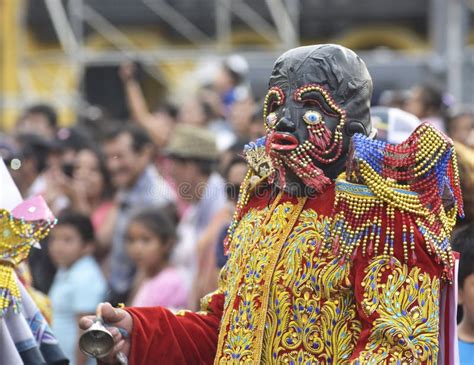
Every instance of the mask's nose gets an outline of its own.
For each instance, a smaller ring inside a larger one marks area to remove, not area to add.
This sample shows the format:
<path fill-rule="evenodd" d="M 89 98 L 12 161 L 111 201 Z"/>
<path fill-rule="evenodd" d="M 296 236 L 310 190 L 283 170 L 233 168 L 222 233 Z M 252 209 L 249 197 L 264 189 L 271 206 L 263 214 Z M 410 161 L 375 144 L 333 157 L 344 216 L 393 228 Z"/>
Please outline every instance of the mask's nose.
<path fill-rule="evenodd" d="M 276 131 L 281 132 L 294 133 L 296 130 L 296 126 L 291 120 L 286 118 L 286 116 L 283 116 L 278 122 L 275 128 Z"/>

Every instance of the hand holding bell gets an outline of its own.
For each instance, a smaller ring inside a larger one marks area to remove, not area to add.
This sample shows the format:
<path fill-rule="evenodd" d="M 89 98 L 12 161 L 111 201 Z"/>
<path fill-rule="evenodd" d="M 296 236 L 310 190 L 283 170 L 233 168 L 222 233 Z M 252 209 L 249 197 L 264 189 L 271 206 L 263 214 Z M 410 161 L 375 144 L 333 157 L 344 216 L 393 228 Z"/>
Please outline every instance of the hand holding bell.
<path fill-rule="evenodd" d="M 96 316 L 84 316 L 79 322 L 79 326 L 85 331 L 79 339 L 79 346 L 82 352 L 89 356 L 94 357 L 102 361 L 126 364 L 130 346 L 129 334 L 132 330 L 133 321 L 131 315 L 123 309 L 114 308 L 108 303 L 101 303 L 97 308 Z"/>

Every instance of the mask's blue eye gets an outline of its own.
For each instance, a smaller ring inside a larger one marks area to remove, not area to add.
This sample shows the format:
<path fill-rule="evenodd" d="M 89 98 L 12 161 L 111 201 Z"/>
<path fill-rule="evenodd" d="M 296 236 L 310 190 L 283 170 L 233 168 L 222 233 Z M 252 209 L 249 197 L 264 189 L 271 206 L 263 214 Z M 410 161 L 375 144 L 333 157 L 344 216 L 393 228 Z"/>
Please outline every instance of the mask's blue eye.
<path fill-rule="evenodd" d="M 303 115 L 303 120 L 309 125 L 314 125 L 319 123 L 322 122 L 322 117 L 320 113 L 315 111 L 310 111 L 312 110 L 308 111 Z"/>
<path fill-rule="evenodd" d="M 277 121 L 277 117 L 276 113 L 272 112 L 271 114 L 270 112 L 266 118 L 266 123 L 269 128 L 273 128 L 276 125 Z"/>

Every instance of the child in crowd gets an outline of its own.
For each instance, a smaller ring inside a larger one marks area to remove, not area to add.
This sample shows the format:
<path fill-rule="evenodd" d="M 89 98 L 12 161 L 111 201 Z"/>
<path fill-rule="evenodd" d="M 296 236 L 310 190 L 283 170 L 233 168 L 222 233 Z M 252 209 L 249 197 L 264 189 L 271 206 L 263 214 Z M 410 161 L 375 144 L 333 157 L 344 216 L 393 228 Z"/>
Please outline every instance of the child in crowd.
<path fill-rule="evenodd" d="M 170 265 L 169 259 L 175 240 L 175 227 L 166 214 L 161 210 L 155 208 L 141 211 L 132 217 L 129 223 L 126 236 L 127 250 L 131 259 L 137 267 L 136 283 L 131 302 L 131 306 L 161 306 L 173 309 L 182 309 L 187 307 L 189 289 L 186 285 L 185 274 L 179 269 Z"/>
<path fill-rule="evenodd" d="M 90 219 L 85 215 L 72 211 L 66 211 L 58 216 L 58 223 L 51 233 L 48 248 L 51 259 L 58 269 L 49 293 L 53 309 L 53 321 L 52 328 L 57 337 L 62 349 L 71 361 L 71 365 L 93 364 L 94 362 L 81 353 L 77 345 L 79 334 L 77 320 L 86 314 L 94 313 L 97 305 L 104 300 L 107 288 L 105 279 L 97 263 L 92 255 L 94 248 L 94 231 Z"/>
<path fill-rule="evenodd" d="M 473 363 L 474 355 L 474 225 L 470 224 L 456 235 L 453 241 L 453 249 L 460 253 L 460 258 L 458 278 L 459 294 L 458 293 L 459 303 L 462 307 L 463 313 L 462 319 L 458 326 L 458 332 L 460 361 L 460 365 L 467 365 Z"/>

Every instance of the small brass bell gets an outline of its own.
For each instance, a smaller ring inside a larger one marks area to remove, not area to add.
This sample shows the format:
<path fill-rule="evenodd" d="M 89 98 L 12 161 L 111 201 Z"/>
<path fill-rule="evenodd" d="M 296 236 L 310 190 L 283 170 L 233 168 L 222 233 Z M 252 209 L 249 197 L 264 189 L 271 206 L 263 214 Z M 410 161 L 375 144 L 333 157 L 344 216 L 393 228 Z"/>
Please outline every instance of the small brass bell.
<path fill-rule="evenodd" d="M 79 340 L 79 346 L 81 351 L 85 354 L 92 357 L 97 358 L 103 358 L 110 354 L 114 347 L 114 340 L 112 334 L 107 330 L 103 324 L 102 318 L 98 316 L 93 325 L 82 334 Z"/>

